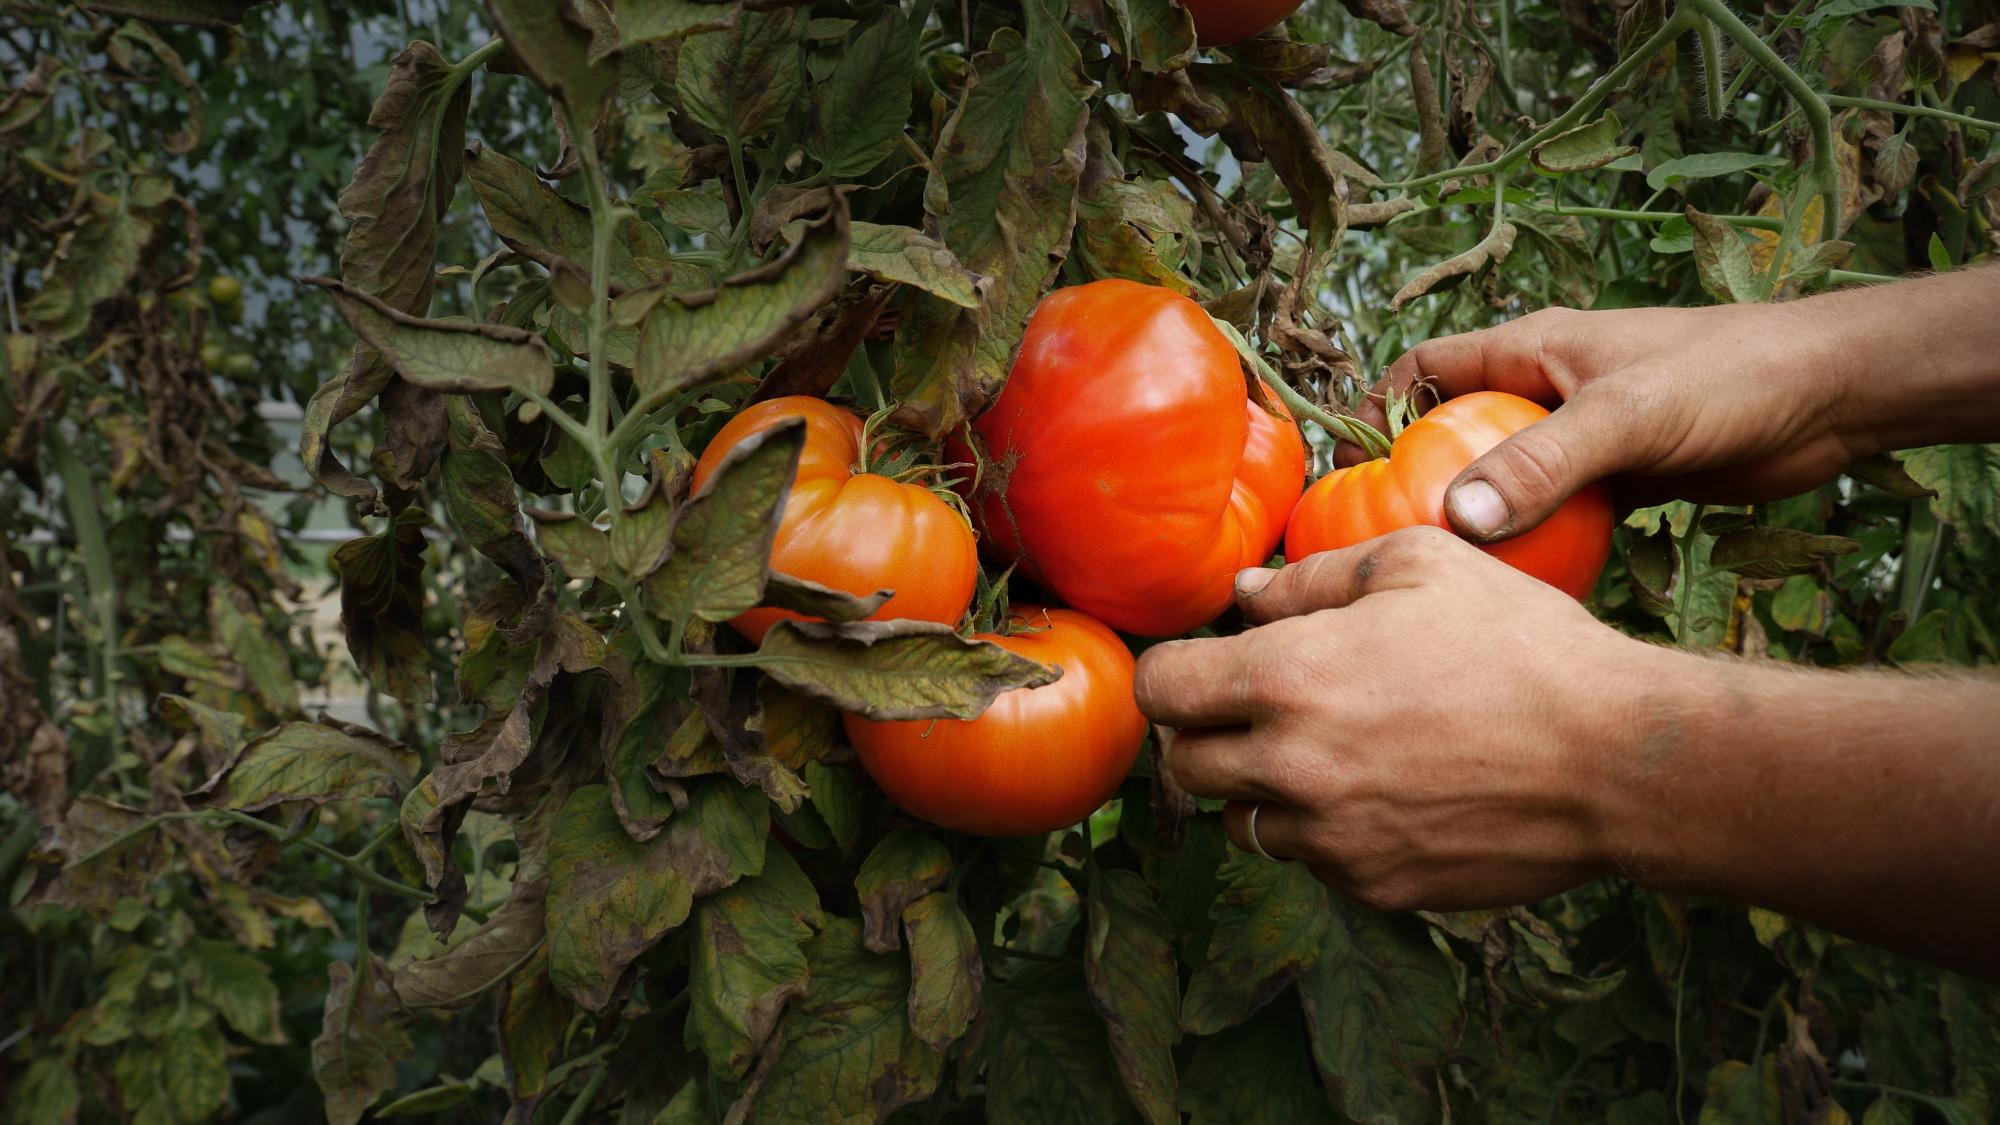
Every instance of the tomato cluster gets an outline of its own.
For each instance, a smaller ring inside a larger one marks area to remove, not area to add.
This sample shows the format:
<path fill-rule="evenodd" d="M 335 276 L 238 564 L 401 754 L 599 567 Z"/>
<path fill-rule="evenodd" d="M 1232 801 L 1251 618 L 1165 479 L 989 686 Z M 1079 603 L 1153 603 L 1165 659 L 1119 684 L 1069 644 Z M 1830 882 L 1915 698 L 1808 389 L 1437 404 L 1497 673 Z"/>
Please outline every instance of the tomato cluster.
<path fill-rule="evenodd" d="M 1025 835 L 1073 825 L 1114 794 L 1144 742 L 1145 724 L 1133 701 L 1134 659 L 1118 632 L 1171 637 L 1205 625 L 1230 606 L 1235 573 L 1267 562 L 1282 542 L 1293 560 L 1420 522 L 1442 526 L 1444 489 L 1474 459 L 1548 412 L 1527 400 L 1495 393 L 1470 394 L 1444 404 L 1402 430 L 1388 457 L 1330 474 L 1306 489 L 1307 449 L 1291 414 L 1252 395 L 1235 348 L 1198 304 L 1164 288 L 1113 279 L 1057 290 L 1036 307 L 1002 393 L 947 449 L 973 520 L 932 487 L 867 471 L 868 435 L 854 413 L 814 397 L 784 397 L 750 406 L 718 432 L 696 466 L 698 489 L 733 446 L 789 418 L 806 421 L 805 448 L 772 550 L 774 569 L 855 594 L 895 591 L 875 616 L 961 624 L 975 596 L 979 546 L 1065 603 L 1067 608 L 1014 607 L 1000 631 L 979 637 L 1062 671 L 1051 685 L 1005 693 L 973 721 L 875 721 L 849 714 L 844 726 L 866 771 L 903 810 L 945 827 L 981 835 Z M 1600 487 L 1580 492 L 1540 528 L 1489 551 L 1577 597 L 1586 596 L 1607 556 L 1612 515 L 1608 494 Z M 758 608 L 731 623 L 754 642 L 787 612 Z"/>

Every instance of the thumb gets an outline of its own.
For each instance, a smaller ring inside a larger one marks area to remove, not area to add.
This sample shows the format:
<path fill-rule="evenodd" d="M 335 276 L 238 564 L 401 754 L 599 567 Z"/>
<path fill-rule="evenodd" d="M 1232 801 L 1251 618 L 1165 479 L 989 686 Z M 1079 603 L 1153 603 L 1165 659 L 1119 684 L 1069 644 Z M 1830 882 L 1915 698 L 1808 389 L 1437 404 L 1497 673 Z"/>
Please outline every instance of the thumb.
<path fill-rule="evenodd" d="M 1488 543 L 1507 539 L 1536 527 L 1575 492 L 1627 466 L 1629 440 L 1625 423 L 1586 391 L 1557 409 L 1552 415 L 1518 432 L 1474 462 L 1458 476 L 1446 492 L 1445 515 L 1455 530 L 1474 542 Z"/>

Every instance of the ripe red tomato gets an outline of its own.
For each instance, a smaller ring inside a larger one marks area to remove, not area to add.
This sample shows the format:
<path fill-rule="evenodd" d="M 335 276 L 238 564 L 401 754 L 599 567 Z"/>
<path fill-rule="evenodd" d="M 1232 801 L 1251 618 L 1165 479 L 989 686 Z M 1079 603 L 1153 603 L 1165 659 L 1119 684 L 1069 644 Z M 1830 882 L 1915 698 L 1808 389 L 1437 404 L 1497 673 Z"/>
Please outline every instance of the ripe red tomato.
<path fill-rule="evenodd" d="M 872 619 L 908 618 L 957 625 L 974 597 L 978 564 L 976 541 L 967 521 L 953 505 L 919 484 L 899 482 L 876 474 L 856 472 L 863 429 L 861 420 L 847 410 L 813 397 L 789 396 L 754 404 L 728 422 L 704 450 L 693 475 L 692 488 L 700 489 L 728 451 L 747 438 L 795 416 L 806 421 L 806 438 L 793 487 L 774 540 L 771 563 L 774 570 L 859 595 L 891 589 L 896 594 Z M 733 619 L 732 626 L 751 641 L 758 641 L 779 619 L 803 615 L 761 607 Z"/>
<path fill-rule="evenodd" d="M 1200 43 L 1205 46 L 1227 45 L 1259 34 L 1276 26 L 1302 6 L 1304 0 L 1180 0 L 1191 12 Z"/>
<path fill-rule="evenodd" d="M 1286 540 L 1286 557 L 1294 562 L 1316 552 L 1349 546 L 1402 527 L 1425 524 L 1448 528 L 1443 506 L 1447 488 L 1466 467 L 1514 433 L 1549 415 L 1540 405 L 1513 395 L 1488 391 L 1468 394 L 1445 402 L 1405 428 L 1393 444 L 1391 456 L 1327 474 L 1309 489 L 1292 514 Z M 1483 548 L 1503 561 L 1582 600 L 1593 588 L 1609 553 L 1614 516 L 1609 489 L 1599 483 L 1577 493 L 1535 529 L 1513 539 Z"/>
<path fill-rule="evenodd" d="M 1233 574 L 1270 557 L 1304 485 L 1305 453 L 1297 428 L 1284 412 L 1272 413 L 1249 399 L 1237 354 L 1199 305 L 1165 288 L 1109 279 L 1053 292 L 1036 308 L 1002 394 L 974 424 L 989 462 L 974 497 L 976 514 L 991 549 L 1075 607 L 1119 630 L 1147 636 L 1172 636 L 1205 624 L 1231 604 Z"/>
<path fill-rule="evenodd" d="M 909 813 L 940 826 L 976 835 L 1011 836 L 1048 832 L 1078 823 L 1115 793 L 1141 747 L 1146 727 L 1133 699 L 1135 659 L 1113 631 L 1086 615 L 1070 610 L 1020 606 L 1010 612 L 1014 634 L 979 636 L 1028 658 L 1061 667 L 1061 677 L 1047 686 L 1006 691 L 976 720 L 876 722 L 847 714 L 843 724 L 864 768 L 895 803 Z"/>

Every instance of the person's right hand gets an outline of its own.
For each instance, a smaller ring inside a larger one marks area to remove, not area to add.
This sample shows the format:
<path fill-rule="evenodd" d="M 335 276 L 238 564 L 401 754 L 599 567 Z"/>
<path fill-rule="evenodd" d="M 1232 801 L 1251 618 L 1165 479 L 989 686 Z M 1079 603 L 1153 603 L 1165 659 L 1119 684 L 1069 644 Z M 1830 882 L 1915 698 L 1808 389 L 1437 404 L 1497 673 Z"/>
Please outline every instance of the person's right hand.
<path fill-rule="evenodd" d="M 1479 390 L 1501 390 L 1559 408 L 1547 419 L 1520 432 L 1463 471 L 1447 495 L 1447 515 L 1458 532 L 1479 543 L 1500 540 L 1534 527 L 1572 493 L 1596 480 L 1618 476 L 1621 501 L 1648 505 L 1674 497 L 1718 503 L 1755 503 L 1793 495 L 1825 483 L 1867 450 L 1839 426 L 1845 377 L 1808 353 L 1824 336 L 1797 306 L 1746 305 L 1688 309 L 1642 309 L 1593 312 L 1549 308 L 1495 328 L 1422 342 L 1401 357 L 1373 390 L 1361 416 L 1380 426 L 1385 391 L 1406 397 L 1422 386 L 1432 402 Z M 1342 447 L 1343 465 L 1361 458 L 1358 450 Z"/>

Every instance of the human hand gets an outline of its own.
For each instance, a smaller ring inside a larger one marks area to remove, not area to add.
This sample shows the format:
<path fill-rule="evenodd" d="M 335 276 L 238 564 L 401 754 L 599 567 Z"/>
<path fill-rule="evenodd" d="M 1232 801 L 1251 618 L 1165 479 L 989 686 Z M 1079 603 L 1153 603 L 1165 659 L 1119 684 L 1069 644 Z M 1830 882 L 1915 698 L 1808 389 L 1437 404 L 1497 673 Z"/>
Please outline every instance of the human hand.
<path fill-rule="evenodd" d="M 1535 526 L 1576 490 L 1599 479 L 1617 476 L 1622 500 L 1640 505 L 1678 498 L 1724 503 L 1753 503 L 1794 495 L 1825 483 L 1867 450 L 1842 424 L 1846 379 L 1818 312 L 1799 306 L 1739 306 L 1587 312 L 1550 308 L 1489 330 L 1425 341 L 1399 358 L 1376 387 L 1361 415 L 1379 425 L 1387 392 L 1409 397 L 1420 386 L 1440 400 L 1479 390 L 1503 391 L 1559 407 L 1549 418 L 1522 431 L 1468 467 L 1447 493 L 1446 514 L 1458 532 L 1480 543 L 1504 539 Z M 1360 460 L 1359 450 L 1342 449 L 1342 464 Z"/>
<path fill-rule="evenodd" d="M 1508 567 L 1442 529 L 1418 526 L 1275 570 L 1251 570 L 1239 575 L 1238 602 L 1257 627 L 1237 636 L 1172 642 L 1148 649 L 1138 664 L 1136 689 L 1141 712 L 1165 729 L 1164 765 L 1171 778 L 1193 795 L 1230 799 L 1224 822 L 1237 847 L 1251 849 L 1245 823 L 1252 804 L 1260 804 L 1257 837 L 1270 856 L 1302 860 L 1327 885 L 1378 910 L 1460 909 L 1535 901 L 1618 867 L 1601 808 L 1597 756 L 1641 724 L 1629 713 L 1664 653 L 1602 625 L 1565 595 Z"/>

